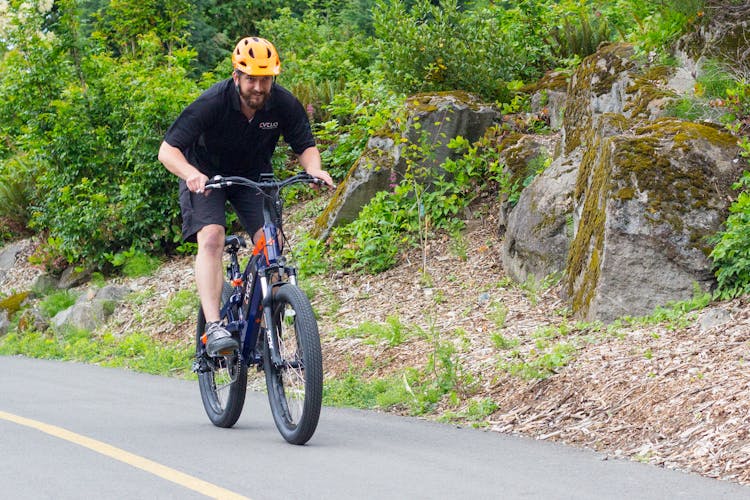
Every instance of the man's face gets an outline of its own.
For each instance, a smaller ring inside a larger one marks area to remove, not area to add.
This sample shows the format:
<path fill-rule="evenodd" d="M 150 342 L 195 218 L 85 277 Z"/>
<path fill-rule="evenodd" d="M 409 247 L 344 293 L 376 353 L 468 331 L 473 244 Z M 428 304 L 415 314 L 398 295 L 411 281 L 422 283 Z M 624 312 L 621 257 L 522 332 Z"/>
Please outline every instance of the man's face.
<path fill-rule="evenodd" d="M 239 72 L 235 72 L 234 77 L 241 99 L 247 106 L 254 110 L 262 109 L 270 94 L 273 81 L 273 76 L 252 76 Z"/>

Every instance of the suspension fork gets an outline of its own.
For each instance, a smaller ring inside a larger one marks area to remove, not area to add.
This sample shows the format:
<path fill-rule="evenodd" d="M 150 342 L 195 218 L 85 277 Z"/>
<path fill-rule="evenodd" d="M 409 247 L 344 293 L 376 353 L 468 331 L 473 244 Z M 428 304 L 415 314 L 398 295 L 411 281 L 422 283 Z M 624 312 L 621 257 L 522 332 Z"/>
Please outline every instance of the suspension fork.
<path fill-rule="evenodd" d="M 267 276 L 264 275 L 259 277 L 263 299 L 263 312 L 266 329 L 265 328 L 266 341 L 268 344 L 272 363 L 276 366 L 281 366 L 283 362 L 279 351 L 279 347 L 277 327 L 273 321 L 273 307 L 274 305 L 272 289 Z"/>

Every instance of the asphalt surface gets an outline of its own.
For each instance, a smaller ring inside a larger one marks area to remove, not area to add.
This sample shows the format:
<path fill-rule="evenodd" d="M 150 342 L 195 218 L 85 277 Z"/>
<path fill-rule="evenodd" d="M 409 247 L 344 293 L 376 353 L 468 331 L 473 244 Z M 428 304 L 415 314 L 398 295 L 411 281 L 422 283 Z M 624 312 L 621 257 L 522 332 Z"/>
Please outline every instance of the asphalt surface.
<path fill-rule="evenodd" d="M 316 434 L 306 446 L 288 445 L 275 430 L 265 394 L 249 393 L 242 416 L 234 429 L 212 427 L 204 413 L 196 382 L 147 375 L 87 365 L 0 356 L 0 490 L 3 498 L 67 499 L 180 498 L 231 497 L 235 494 L 254 499 L 440 499 L 445 498 L 516 499 L 750 499 L 750 488 L 639 463 L 613 459 L 597 453 L 552 443 L 363 411 L 324 408 Z"/>

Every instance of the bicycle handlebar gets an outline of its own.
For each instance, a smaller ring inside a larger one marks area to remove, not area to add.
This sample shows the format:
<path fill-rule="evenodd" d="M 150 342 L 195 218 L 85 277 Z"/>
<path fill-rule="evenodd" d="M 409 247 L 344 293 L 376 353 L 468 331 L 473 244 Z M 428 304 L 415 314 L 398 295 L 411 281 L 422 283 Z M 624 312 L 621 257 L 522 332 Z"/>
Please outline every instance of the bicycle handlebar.
<path fill-rule="evenodd" d="M 218 175 L 209 180 L 205 185 L 205 189 L 219 189 L 234 185 L 249 187 L 262 191 L 266 189 L 278 188 L 280 189 L 296 183 L 310 183 L 320 185 L 326 184 L 324 180 L 315 177 L 305 172 L 303 172 L 283 180 L 267 180 L 255 181 L 239 176 L 229 176 L 225 177 Z"/>

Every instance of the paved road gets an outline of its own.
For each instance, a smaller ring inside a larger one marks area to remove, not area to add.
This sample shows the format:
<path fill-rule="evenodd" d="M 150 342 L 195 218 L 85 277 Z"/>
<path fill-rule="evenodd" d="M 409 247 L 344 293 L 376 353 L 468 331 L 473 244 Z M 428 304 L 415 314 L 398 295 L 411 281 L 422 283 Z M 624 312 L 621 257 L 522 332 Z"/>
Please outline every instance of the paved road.
<path fill-rule="evenodd" d="M 353 499 L 440 499 L 444 498 L 511 499 L 749 499 L 750 488 L 622 460 L 605 459 L 603 455 L 555 444 L 362 411 L 324 408 L 316 436 L 304 447 L 286 444 L 275 429 L 264 394 L 249 393 L 242 417 L 233 429 L 215 429 L 204 415 L 196 383 L 80 364 L 0 357 L 0 491 L 4 498 L 102 499 L 231 497 L 236 494 L 257 500 L 287 498 Z"/>

